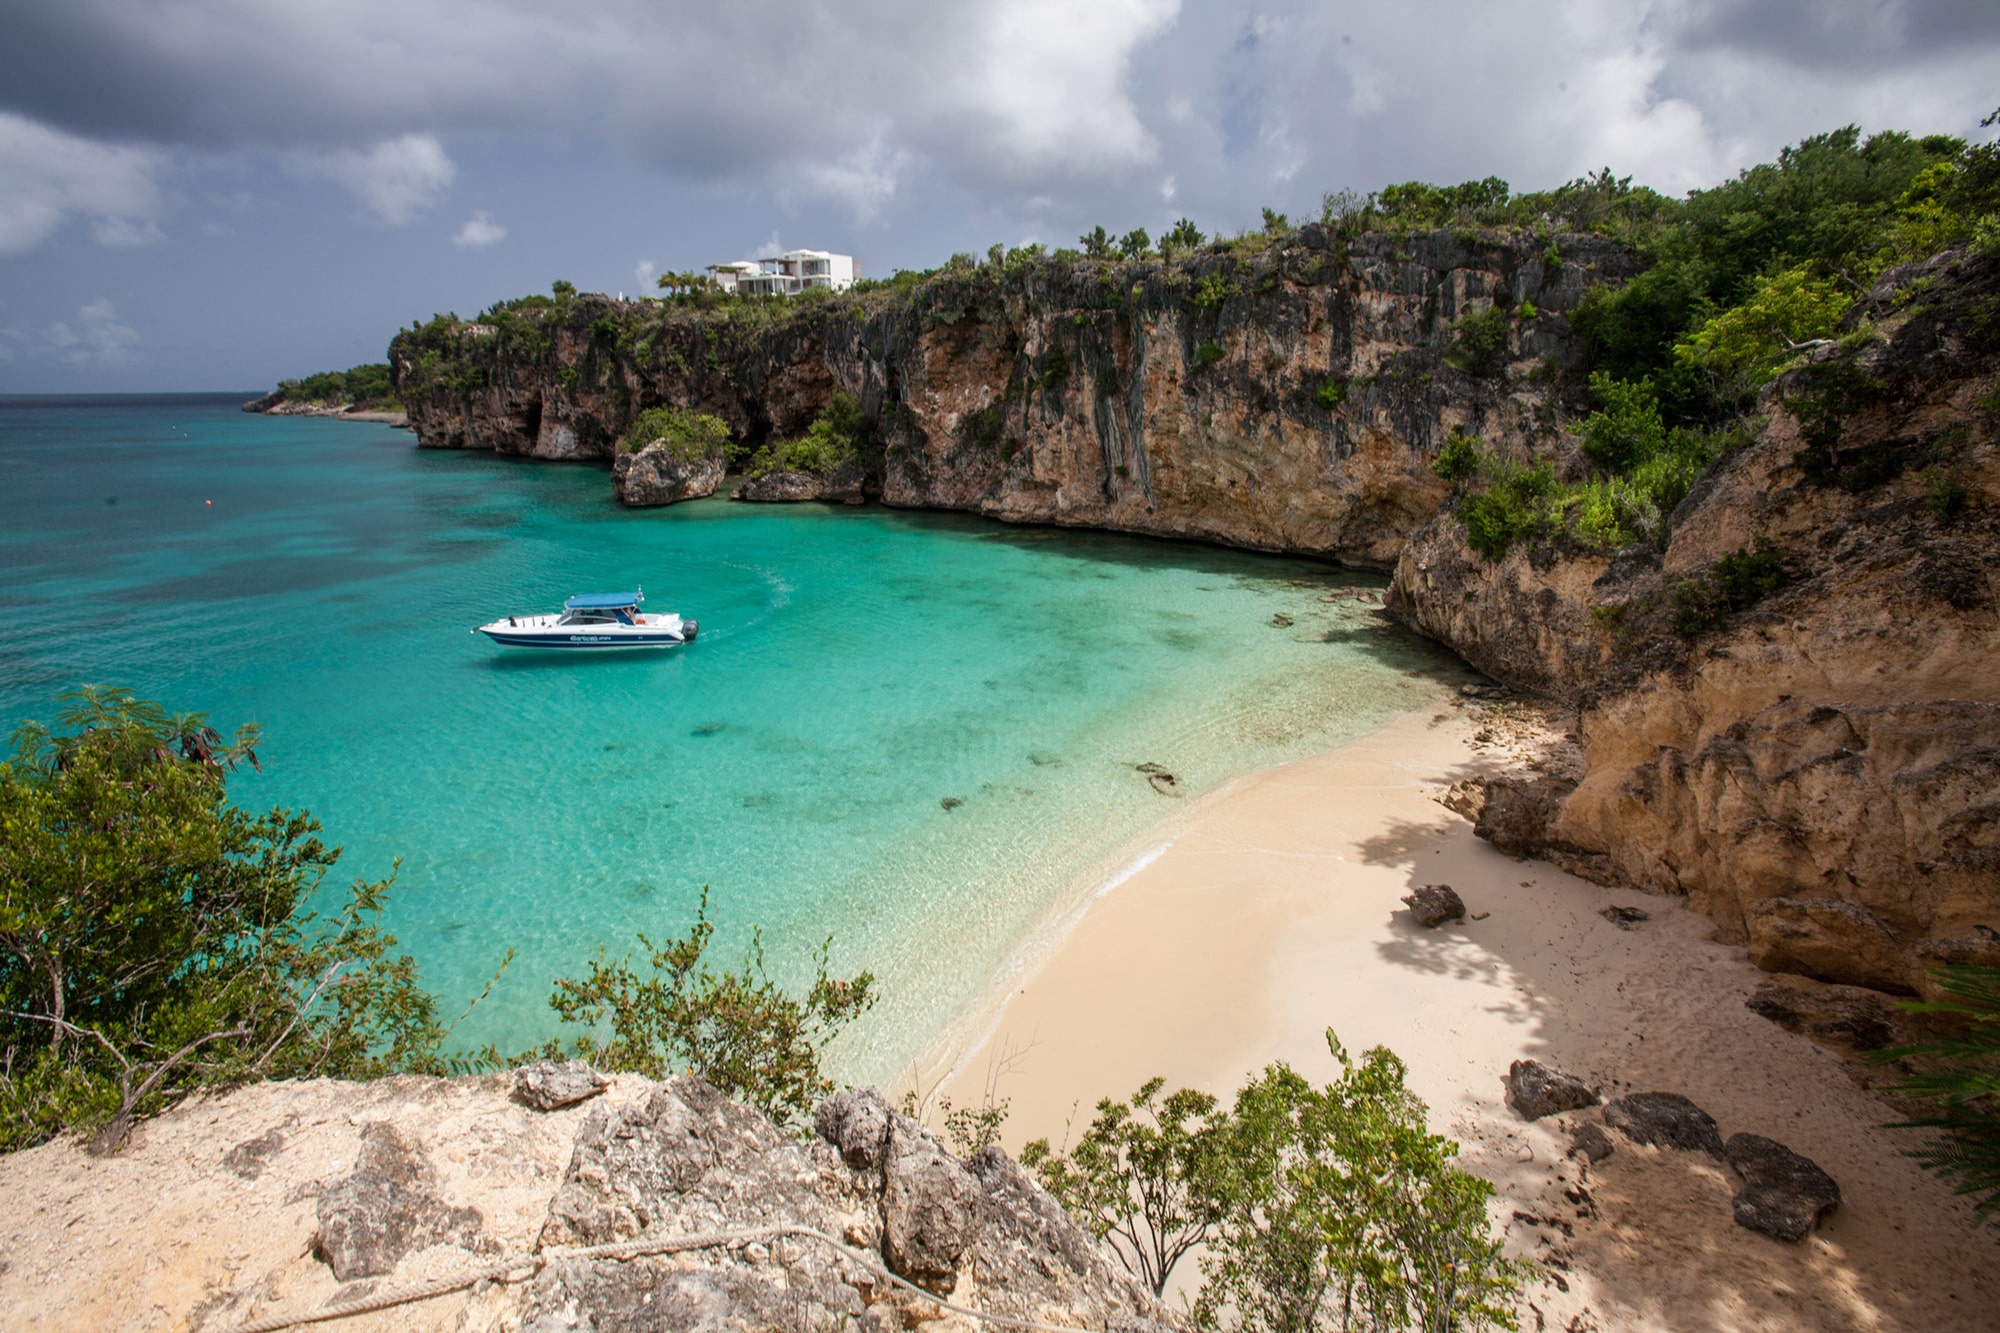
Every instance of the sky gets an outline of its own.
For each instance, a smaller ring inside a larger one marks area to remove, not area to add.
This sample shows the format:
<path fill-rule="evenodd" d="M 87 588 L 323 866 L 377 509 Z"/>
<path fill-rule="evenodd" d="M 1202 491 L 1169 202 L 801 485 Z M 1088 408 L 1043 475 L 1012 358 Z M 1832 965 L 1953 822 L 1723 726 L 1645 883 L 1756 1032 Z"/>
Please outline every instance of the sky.
<path fill-rule="evenodd" d="M 0 393 L 258 390 L 287 377 L 379 359 L 399 326 L 573 281 L 580 289 L 637 294 L 657 275 L 799 246 L 853 253 L 866 276 L 928 266 L 996 243 L 1066 245 L 1094 225 L 1159 232 L 1184 215 L 1212 233 L 1258 226 L 1261 207 L 1315 217 L 1326 192 L 1499 175 L 1521 190 L 1548 187 L 1603 166 L 1669 193 L 1712 184 L 1805 136 L 1847 124 L 1971 136 L 2000 99 L 2000 3 L 1976 0 L 1013 0 L 0 0 Z"/>

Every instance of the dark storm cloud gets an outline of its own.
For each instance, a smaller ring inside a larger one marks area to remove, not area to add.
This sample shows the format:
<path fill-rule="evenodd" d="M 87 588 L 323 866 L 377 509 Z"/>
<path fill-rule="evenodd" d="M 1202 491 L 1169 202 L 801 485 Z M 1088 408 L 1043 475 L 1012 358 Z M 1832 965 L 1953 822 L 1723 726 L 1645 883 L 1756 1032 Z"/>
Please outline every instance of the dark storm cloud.
<path fill-rule="evenodd" d="M 1999 95 L 2000 5 L 1991 0 L 1655 0 L 1442 0 L 1393 6 L 1322 0 L 959 0 L 731 0 L 492 0 L 476 6 L 450 0 L 72 0 L 11 4 L 0 56 L 0 250 L 25 254 L 72 217 L 89 218 L 106 243 L 154 239 L 159 205 L 190 164 L 230 156 L 282 163 L 292 181 L 333 180 L 351 189 L 374 224 L 402 225 L 431 214 L 458 188 L 457 144 L 602 143 L 655 179 L 727 185 L 781 205 L 832 201 L 863 222 L 968 207 L 1058 244 L 1092 221 L 1152 227 L 1184 212 L 1208 227 L 1254 223 L 1258 204 L 1309 212 L 1323 189 L 1497 174 L 1531 188 L 1607 165 L 1667 190 L 1704 184 L 1801 136 L 1848 122 L 1966 132 Z"/>
<path fill-rule="evenodd" d="M 2000 5 L 1991 0 L 1689 0 L 1662 13 L 1663 26 L 1679 49 L 1693 53 L 1724 51 L 1760 55 L 1793 67 L 1878 67 L 1965 49 L 2000 45 Z M 2000 77 L 1995 78 L 1995 97 L 2000 99 Z"/>

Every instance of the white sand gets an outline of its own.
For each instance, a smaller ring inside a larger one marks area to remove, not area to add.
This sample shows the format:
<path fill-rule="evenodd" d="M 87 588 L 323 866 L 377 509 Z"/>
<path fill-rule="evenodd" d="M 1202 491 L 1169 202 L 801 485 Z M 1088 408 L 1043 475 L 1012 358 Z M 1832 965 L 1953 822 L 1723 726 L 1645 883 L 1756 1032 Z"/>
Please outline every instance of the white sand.
<path fill-rule="evenodd" d="M 1433 1128 L 1461 1141 L 1467 1167 L 1496 1182 L 1510 1246 L 1551 1266 L 1524 1298 L 1523 1329 L 1964 1329 L 2000 1327 L 2000 1244 L 1968 1227 L 1968 1209 L 1900 1154 L 1911 1139 L 1879 1129 L 1898 1109 L 1860 1086 L 1843 1059 L 1748 1012 L 1743 1003 L 1761 974 L 1676 900 L 1613 891 L 1496 852 L 1435 799 L 1451 781 L 1521 761 L 1503 745 L 1475 746 L 1476 710 L 1406 717 L 1355 745 L 1240 779 L 1195 803 L 1104 867 L 1097 882 L 1127 877 L 1092 902 L 1056 948 L 970 1026 L 984 1041 L 937 1054 L 915 1081 L 966 1106 L 993 1092 L 1010 1103 L 1006 1146 L 1083 1127 L 1098 1096 L 1128 1094 L 1150 1075 L 1228 1095 L 1248 1073 L 1281 1058 L 1316 1079 L 1333 1074 L 1322 1031 L 1331 1024 L 1351 1051 L 1385 1043 L 1409 1063 L 1411 1086 L 1431 1104 Z M 1763 1133 L 1816 1160 L 1839 1181 L 1845 1201 L 1818 1233 L 1794 1247 L 1733 1225 L 1729 1169 L 1704 1157 L 1620 1144 L 1613 1158 L 1587 1170 L 1564 1156 L 1571 1119 L 1525 1124 L 1503 1104 L 1503 1078 L 1512 1059 L 1533 1057 L 1583 1077 L 1605 1090 L 1685 1093 L 1718 1119 L 1723 1133 Z M 1422 882 L 1450 882 L 1480 919 L 1428 932 L 1413 921 L 1398 899 Z M 1596 915 L 1611 902 L 1642 906 L 1653 920 L 1625 932 Z"/>

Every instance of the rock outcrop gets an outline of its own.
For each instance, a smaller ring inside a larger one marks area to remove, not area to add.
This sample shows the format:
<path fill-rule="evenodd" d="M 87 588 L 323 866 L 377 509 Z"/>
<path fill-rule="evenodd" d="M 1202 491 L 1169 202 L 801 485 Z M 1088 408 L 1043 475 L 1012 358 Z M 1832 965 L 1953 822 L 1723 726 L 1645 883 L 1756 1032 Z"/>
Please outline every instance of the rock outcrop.
<path fill-rule="evenodd" d="M 663 439 L 650 442 L 636 451 L 619 453 L 613 463 L 612 476 L 615 499 L 630 507 L 660 506 L 713 494 L 725 476 L 725 463 L 721 457 L 685 459 L 679 456 L 671 442 Z"/>
<path fill-rule="evenodd" d="M 1752 1133 L 1733 1134 L 1725 1146 L 1725 1157 L 1745 1183 L 1732 1202 L 1737 1224 L 1794 1243 L 1801 1241 L 1842 1199 L 1836 1182 L 1815 1163 L 1775 1141 Z"/>
<path fill-rule="evenodd" d="M 1424 524 L 1398 562 L 1388 602 L 1392 613 L 1505 681 L 1574 702 L 1580 713 L 1582 777 L 1500 778 L 1488 784 L 1478 832 L 1512 854 L 1543 857 L 1599 882 L 1685 896 L 1766 969 L 1897 994 L 1924 993 L 1928 968 L 1944 962 L 2000 963 L 2000 601 L 1992 570 L 2000 566 L 1999 264 L 1950 253 L 1885 277 L 1869 306 L 1896 313 L 1771 385 L 1762 403 L 1769 424 L 1701 481 L 1676 513 L 1665 550 L 1638 547 L 1606 556 L 1546 542 L 1519 544 L 1497 563 L 1475 555 L 1450 511 Z M 1715 585 L 1718 562 L 1761 541 L 1778 567 L 1777 590 L 1692 626 L 1675 608 Z"/>
<path fill-rule="evenodd" d="M 1534 1120 L 1598 1104 L 1598 1094 L 1579 1078 L 1547 1067 L 1534 1060 L 1517 1060 L 1511 1064 L 1507 1081 L 1506 1102 L 1526 1119 Z"/>
<path fill-rule="evenodd" d="M 734 498 L 754 502 L 795 502 L 816 501 L 833 503 L 860 504 L 865 501 L 868 478 L 865 467 L 857 461 L 839 465 L 825 473 L 790 470 L 774 470 L 747 478 L 733 491 Z"/>
<path fill-rule="evenodd" d="M 871 1089 L 845 1093 L 821 1107 L 818 1136 L 798 1138 L 696 1079 L 611 1078 L 596 1097 L 543 1112 L 523 1104 L 520 1072 L 453 1079 L 396 1077 L 369 1083 L 270 1083 L 186 1104 L 142 1125 L 133 1147 L 75 1186 L 117 1222 L 27 1242 L 41 1224 L 21 1221 L 0 1271 L 0 1304 L 26 1309 L 51 1327 L 231 1327 L 280 1314 L 299 1314 L 499 1268 L 517 1280 L 480 1283 L 371 1315 L 380 1328 L 787 1330 L 846 1327 L 877 1333 L 923 1326 L 945 1333 L 988 1329 L 890 1281 L 890 1273 L 961 1306 L 1019 1320 L 1121 1333 L 1172 1333 L 1163 1308 L 998 1147 L 962 1162 Z M 52 1144 L 10 1158 L 16 1169 L 80 1156 L 72 1145 Z M 576 1092 L 578 1069 L 541 1068 L 537 1086 Z"/>
<path fill-rule="evenodd" d="M 1566 316 L 1590 284 L 1638 271 L 1626 249 L 1597 235 L 1360 234 L 1309 225 L 1259 248 L 1214 246 L 1177 261 L 1049 260 L 948 269 L 922 283 L 773 308 L 697 308 L 587 296 L 498 307 L 476 323 L 445 320 L 397 335 L 389 359 L 423 446 L 488 449 L 552 459 L 605 458 L 639 412 L 661 403 L 720 415 L 747 449 L 802 432 L 839 391 L 854 395 L 878 426 L 882 448 L 850 477 L 766 476 L 738 491 L 742 499 L 856 499 L 865 492 L 894 505 L 967 510 L 1008 520 L 1099 527 L 1330 557 L 1383 570 L 1447 492 L 1428 464 L 1452 429 L 1464 427 L 1525 457 L 1543 447 L 1577 390 L 1545 372 L 1571 348 Z M 1504 348 L 1477 366 L 1454 354 L 1456 322 L 1493 307 L 1509 312 Z"/>

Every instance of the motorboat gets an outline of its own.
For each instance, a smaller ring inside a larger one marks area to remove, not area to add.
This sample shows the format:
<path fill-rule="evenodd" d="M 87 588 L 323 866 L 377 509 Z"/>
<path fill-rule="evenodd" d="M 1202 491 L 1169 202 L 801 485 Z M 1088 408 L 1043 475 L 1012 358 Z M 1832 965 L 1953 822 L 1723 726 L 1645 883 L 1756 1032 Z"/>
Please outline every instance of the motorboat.
<path fill-rule="evenodd" d="M 561 613 L 507 617 L 476 627 L 473 631 L 507 647 L 566 649 L 668 648 L 694 641 L 698 631 L 697 621 L 674 614 L 643 614 L 643 590 L 629 592 L 579 594 L 566 599 Z"/>

